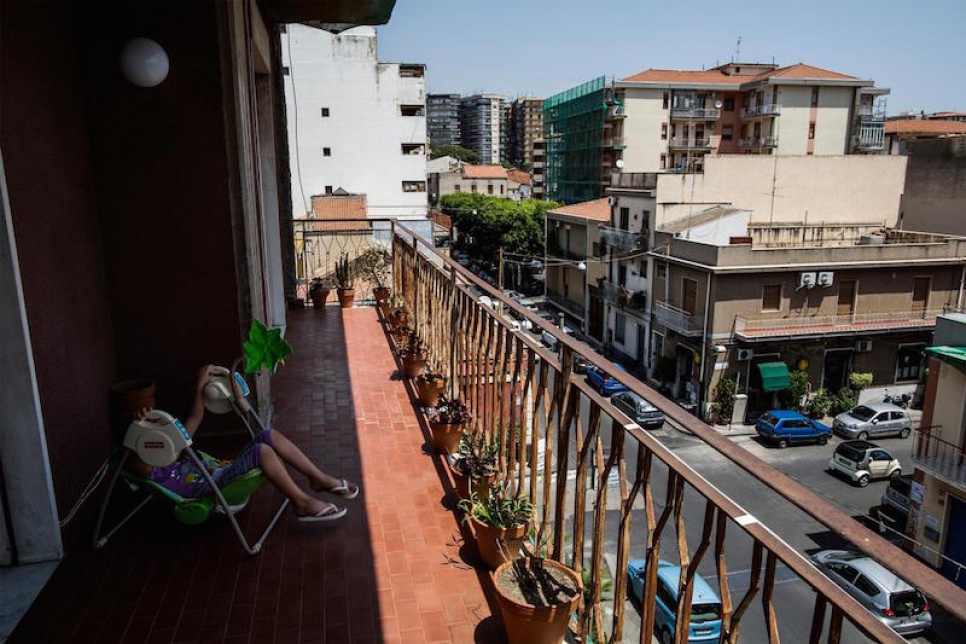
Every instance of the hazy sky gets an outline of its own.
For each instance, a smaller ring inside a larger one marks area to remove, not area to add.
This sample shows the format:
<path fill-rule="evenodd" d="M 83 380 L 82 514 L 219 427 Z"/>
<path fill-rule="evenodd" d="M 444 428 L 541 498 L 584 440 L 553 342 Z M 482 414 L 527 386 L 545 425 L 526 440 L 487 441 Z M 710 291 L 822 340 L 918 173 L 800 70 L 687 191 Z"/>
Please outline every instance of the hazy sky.
<path fill-rule="evenodd" d="M 379 28 L 379 58 L 386 62 L 419 62 L 427 64 L 427 91 L 468 94 L 481 91 L 544 97 L 600 75 L 621 78 L 648 68 L 699 69 L 730 61 L 735 56 L 739 35 L 741 62 L 777 62 L 780 66 L 802 62 L 867 79 L 892 90 L 886 102 L 889 114 L 908 109 L 932 111 L 966 108 L 966 0 L 882 0 L 875 2 L 852 0 L 812 0 L 808 2 L 737 0 L 730 2 L 695 0 L 656 3 L 644 0 L 398 0 L 389 25 Z"/>

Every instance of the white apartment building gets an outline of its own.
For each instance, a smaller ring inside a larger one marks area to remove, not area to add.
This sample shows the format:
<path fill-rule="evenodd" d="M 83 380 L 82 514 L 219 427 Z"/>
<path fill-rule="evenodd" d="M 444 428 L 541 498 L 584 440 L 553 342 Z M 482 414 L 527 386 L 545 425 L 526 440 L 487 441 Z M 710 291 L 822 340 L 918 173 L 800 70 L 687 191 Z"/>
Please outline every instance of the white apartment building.
<path fill-rule="evenodd" d="M 348 193 L 365 195 L 368 218 L 426 219 L 427 213 L 426 166 L 426 117 L 425 66 L 420 64 L 382 63 L 378 61 L 376 30 L 371 27 L 356 27 L 338 35 L 299 24 L 289 24 L 281 35 L 281 44 L 288 122 L 293 218 L 310 213 L 312 195 L 330 195 L 341 188 Z"/>
<path fill-rule="evenodd" d="M 616 109 L 607 117 L 610 130 L 605 142 L 622 151 L 625 172 L 702 171 L 706 154 L 825 155 L 880 153 L 884 150 L 884 104 L 876 99 L 889 93 L 887 89 L 874 87 L 874 82 L 800 63 L 780 68 L 774 65 L 731 63 L 708 70 L 688 71 L 649 69 L 614 83 Z"/>

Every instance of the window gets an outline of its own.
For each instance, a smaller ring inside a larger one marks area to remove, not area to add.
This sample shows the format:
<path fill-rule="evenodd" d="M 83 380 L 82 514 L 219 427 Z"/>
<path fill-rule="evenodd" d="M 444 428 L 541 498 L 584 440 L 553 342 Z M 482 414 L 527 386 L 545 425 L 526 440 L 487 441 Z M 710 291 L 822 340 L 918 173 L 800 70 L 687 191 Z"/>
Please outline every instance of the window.
<path fill-rule="evenodd" d="M 402 181 L 402 188 L 403 192 L 411 193 L 412 192 L 426 192 L 426 185 L 425 181 Z"/>
<path fill-rule="evenodd" d="M 721 137 L 723 141 L 732 141 L 734 133 L 734 125 L 722 125 L 722 135 Z"/>
<path fill-rule="evenodd" d="M 650 366 L 652 375 L 654 375 L 657 361 L 663 354 L 664 335 L 653 330 L 651 338 Z"/>
<path fill-rule="evenodd" d="M 677 602 L 671 590 L 667 586 L 665 582 L 659 578 L 658 583 L 658 587 L 656 591 L 656 597 L 672 612 L 676 612 L 677 606 Z"/>
<path fill-rule="evenodd" d="M 859 574 L 854 582 L 854 586 L 861 592 L 870 597 L 874 597 L 880 593 L 878 587 L 862 574 Z"/>
<path fill-rule="evenodd" d="M 668 125 L 669 124 L 665 123 L 661 125 L 661 138 L 662 140 L 666 140 L 668 135 Z"/>
<path fill-rule="evenodd" d="M 459 184 L 455 184 L 454 187 L 454 192 L 458 193 L 461 192 L 461 185 Z"/>
<path fill-rule="evenodd" d="M 819 101 L 819 87 L 813 87 L 811 94 L 811 107 L 818 107 Z"/>
<path fill-rule="evenodd" d="M 733 96 L 724 98 L 724 103 L 723 107 L 724 111 L 734 111 L 735 102 Z"/>
<path fill-rule="evenodd" d="M 628 230 L 629 222 L 629 207 L 621 207 L 619 213 L 619 228 L 622 230 Z"/>
<path fill-rule="evenodd" d="M 290 75 L 290 70 L 288 66 L 282 66 L 282 73 L 285 77 Z"/>
<path fill-rule="evenodd" d="M 762 290 L 762 311 L 781 311 L 781 285 L 763 285 Z"/>
<path fill-rule="evenodd" d="M 402 154 L 407 155 L 421 155 L 425 153 L 425 145 L 420 143 L 401 143 L 401 150 Z"/>
<path fill-rule="evenodd" d="M 477 193 L 478 191 L 478 185 L 475 183 L 474 182 L 471 186 L 471 192 L 473 193 Z"/>
<path fill-rule="evenodd" d="M 655 277 L 659 279 L 667 279 L 667 263 L 659 261 L 655 263 Z"/>
<path fill-rule="evenodd" d="M 663 95 L 663 110 L 668 110 L 670 97 L 669 92 L 664 92 Z"/>
<path fill-rule="evenodd" d="M 592 257 L 602 257 L 601 248 L 601 242 L 592 242 Z"/>
<path fill-rule="evenodd" d="M 846 564 L 838 562 L 832 561 L 826 564 L 828 568 L 850 583 L 857 577 L 857 570 Z"/>
<path fill-rule="evenodd" d="M 666 169 L 667 167 L 667 155 L 665 154 L 661 154 L 660 157 L 660 169 Z"/>
<path fill-rule="evenodd" d="M 907 345 L 899 345 L 897 352 L 897 357 L 895 379 L 897 382 L 904 381 L 915 381 L 919 379 L 921 375 L 923 356 L 923 351 L 926 345 L 924 344 L 911 344 Z"/>
<path fill-rule="evenodd" d="M 614 337 L 617 342 L 623 343 L 625 339 L 626 317 L 623 313 L 615 313 L 615 322 Z"/>
<path fill-rule="evenodd" d="M 500 184 L 500 194 L 503 195 L 504 195 L 504 192 L 505 188 L 503 184 Z"/>
<path fill-rule="evenodd" d="M 815 126 L 816 126 L 815 122 L 810 122 L 809 124 L 808 135 L 808 139 L 811 139 L 810 140 L 815 138 Z"/>
<path fill-rule="evenodd" d="M 333 186 L 329 185 L 325 185 L 325 194 L 328 195 L 332 195 L 333 193 Z"/>
<path fill-rule="evenodd" d="M 625 286 L 627 281 L 627 266 L 621 262 L 618 266 L 617 281 L 619 285 Z"/>
<path fill-rule="evenodd" d="M 321 117 L 326 118 L 330 116 L 330 108 L 326 107 L 322 107 L 321 110 Z"/>
<path fill-rule="evenodd" d="M 419 116 L 424 116 L 424 107 L 421 105 L 401 105 L 400 110 L 401 116 L 407 117 L 408 116 L 416 117 Z"/>
<path fill-rule="evenodd" d="M 489 195 L 493 195 L 494 193 L 494 189 L 493 185 L 488 183 L 487 186 L 487 191 Z"/>
<path fill-rule="evenodd" d="M 399 76 L 407 78 L 419 78 L 424 76 L 424 69 L 423 65 L 403 64 L 399 64 Z"/>
<path fill-rule="evenodd" d="M 327 147 L 323 147 L 323 156 L 326 157 L 331 157 L 331 148 Z"/>

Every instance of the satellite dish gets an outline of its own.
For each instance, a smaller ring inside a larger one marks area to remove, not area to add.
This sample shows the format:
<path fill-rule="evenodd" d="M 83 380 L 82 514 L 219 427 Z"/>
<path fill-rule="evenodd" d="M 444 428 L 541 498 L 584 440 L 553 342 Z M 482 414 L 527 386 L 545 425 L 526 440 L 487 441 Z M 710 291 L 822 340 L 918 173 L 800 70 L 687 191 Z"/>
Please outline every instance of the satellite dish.
<path fill-rule="evenodd" d="M 723 105 L 723 101 L 719 99 L 717 100 L 716 100 L 714 104 L 716 109 L 721 109 Z"/>
<path fill-rule="evenodd" d="M 615 163 L 615 164 L 618 169 L 622 169 L 624 166 L 624 162 L 622 159 L 618 159 Z"/>

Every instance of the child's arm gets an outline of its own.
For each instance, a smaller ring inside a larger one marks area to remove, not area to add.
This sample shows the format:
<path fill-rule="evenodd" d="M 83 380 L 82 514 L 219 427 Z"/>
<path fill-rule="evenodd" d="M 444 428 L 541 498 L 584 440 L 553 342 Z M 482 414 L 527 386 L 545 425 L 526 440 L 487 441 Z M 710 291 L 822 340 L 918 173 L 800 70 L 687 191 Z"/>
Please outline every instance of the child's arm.
<path fill-rule="evenodd" d="M 199 372 L 196 384 L 195 391 L 190 410 L 185 420 L 184 425 L 189 435 L 193 437 L 199 426 L 203 418 L 205 409 L 204 407 L 203 394 L 205 386 L 210 382 L 213 375 L 211 365 L 205 365 Z"/>

